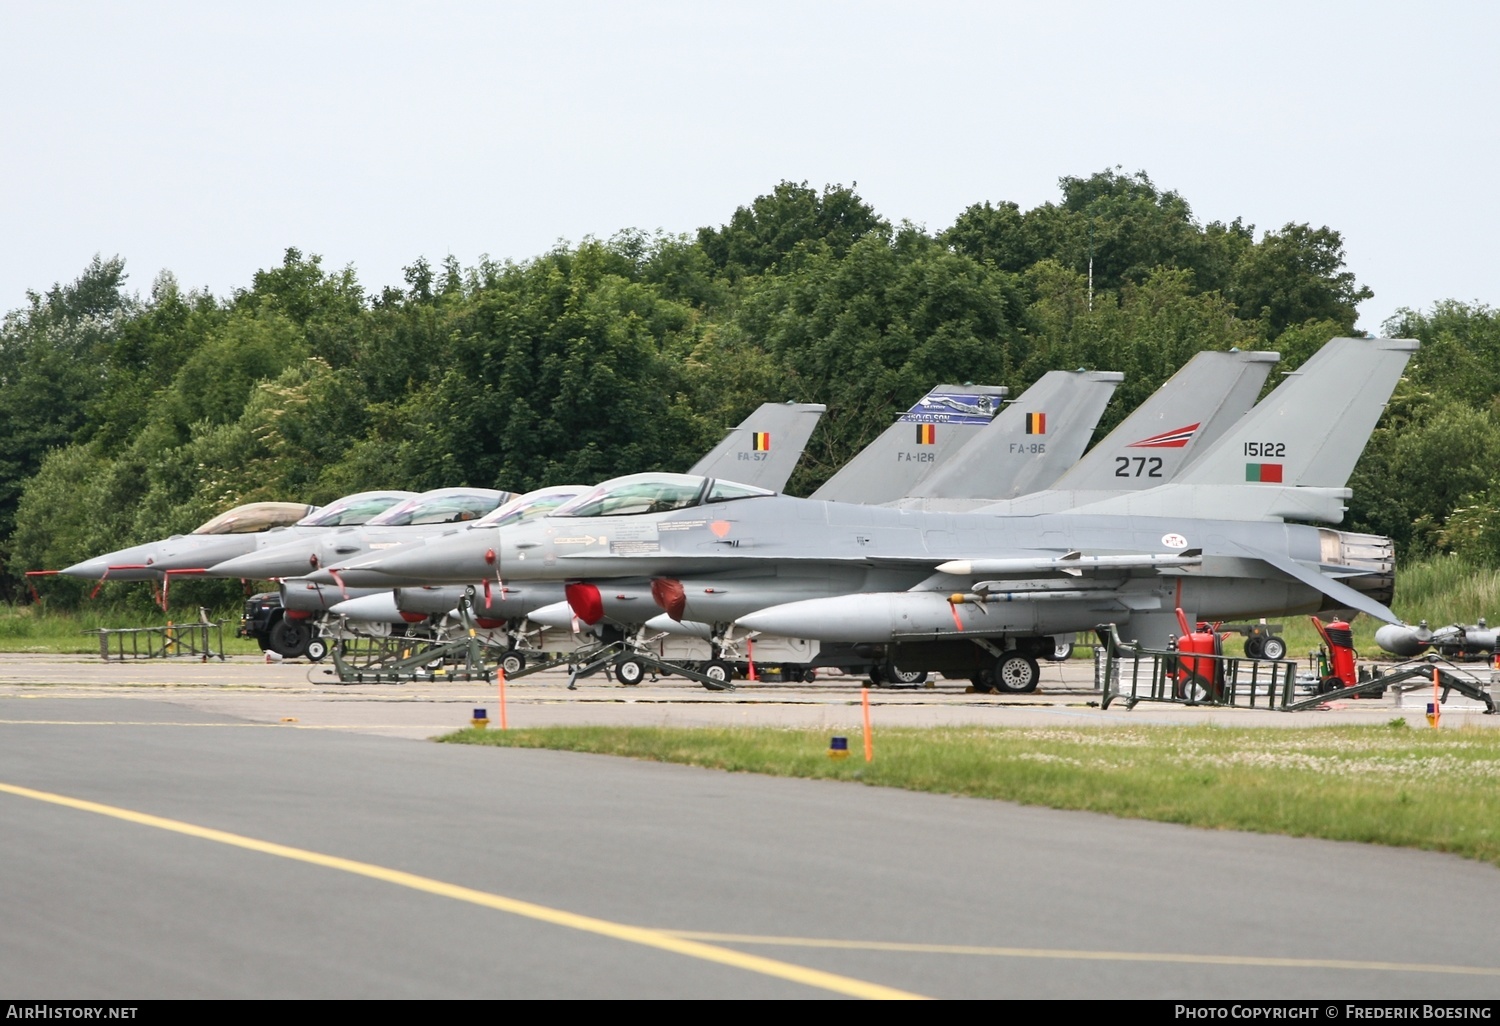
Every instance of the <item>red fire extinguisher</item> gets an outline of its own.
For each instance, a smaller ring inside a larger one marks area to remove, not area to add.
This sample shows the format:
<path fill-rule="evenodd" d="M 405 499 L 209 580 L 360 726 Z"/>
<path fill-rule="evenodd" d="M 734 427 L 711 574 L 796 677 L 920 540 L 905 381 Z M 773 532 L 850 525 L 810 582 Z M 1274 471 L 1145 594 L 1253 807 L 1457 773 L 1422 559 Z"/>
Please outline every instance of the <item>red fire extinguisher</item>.
<path fill-rule="evenodd" d="M 1315 616 L 1310 619 L 1326 645 L 1330 667 L 1330 671 L 1320 682 L 1319 691 L 1324 693 L 1353 686 L 1357 683 L 1356 664 L 1351 625 L 1347 621 L 1337 620 L 1325 624 Z"/>
<path fill-rule="evenodd" d="M 1180 654 L 1175 661 L 1174 676 L 1177 697 L 1194 701 L 1216 700 L 1222 696 L 1223 664 L 1221 660 L 1203 657 L 1222 655 L 1222 636 L 1211 629 L 1192 629 L 1183 610 L 1178 608 L 1176 613 L 1182 633 L 1176 644 L 1176 649 Z"/>

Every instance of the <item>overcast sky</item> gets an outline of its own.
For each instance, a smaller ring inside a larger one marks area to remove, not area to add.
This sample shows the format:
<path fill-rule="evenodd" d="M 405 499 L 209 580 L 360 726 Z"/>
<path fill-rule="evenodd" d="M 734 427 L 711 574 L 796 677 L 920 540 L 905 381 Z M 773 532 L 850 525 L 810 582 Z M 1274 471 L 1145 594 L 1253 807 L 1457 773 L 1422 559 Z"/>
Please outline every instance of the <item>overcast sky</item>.
<path fill-rule="evenodd" d="M 26 292 L 75 278 L 95 253 L 125 257 L 132 287 L 146 293 L 159 270 L 223 296 L 294 245 L 336 267 L 353 263 L 368 290 L 401 283 L 401 268 L 419 256 L 526 260 L 555 244 L 632 227 L 678 233 L 717 223 L 781 180 L 850 184 L 885 217 L 941 230 L 973 202 L 1012 200 L 1027 208 L 1058 198 L 1057 179 L 1120 165 L 1184 196 L 1201 222 L 1242 217 L 1262 231 L 1296 221 L 1342 231 L 1350 268 L 1376 295 L 1362 306 L 1360 327 L 1374 331 L 1395 309 L 1447 299 L 1500 303 L 1492 241 L 1500 236 L 1500 5 L 1481 3 L 983 3 L 683 2 L 92 4 L 0 0 L 0 311 L 23 306 Z"/>

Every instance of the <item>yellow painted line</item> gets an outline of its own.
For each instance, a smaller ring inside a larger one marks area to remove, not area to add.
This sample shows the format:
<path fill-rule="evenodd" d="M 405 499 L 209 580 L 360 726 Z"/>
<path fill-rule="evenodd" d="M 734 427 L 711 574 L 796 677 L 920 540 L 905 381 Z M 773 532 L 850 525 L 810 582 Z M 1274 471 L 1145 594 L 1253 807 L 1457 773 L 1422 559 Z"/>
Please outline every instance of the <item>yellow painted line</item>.
<path fill-rule="evenodd" d="M 1059 949 L 928 944 L 732 934 L 694 931 L 662 930 L 667 934 L 685 939 L 738 944 L 996 957 L 1099 961 L 1174 963 L 1211 965 L 1354 970 L 1488 976 L 1500 976 L 1500 967 L 1467 966 L 1332 959 L 1305 959 L 1281 957 L 1217 955 L 1180 953 L 1124 952 Z"/>
<path fill-rule="evenodd" d="M 329 730 L 402 729 L 445 730 L 454 731 L 467 728 L 471 725 L 466 721 L 462 723 L 451 722 L 431 724 L 409 723 L 383 723 L 333 724 L 318 725 L 314 724 L 275 722 L 188 722 L 166 721 L 74 721 L 52 720 L 10 720 L 0 719 L 0 725 L 117 726 L 152 726 L 206 728 L 233 728 Z"/>
<path fill-rule="evenodd" d="M 333 856 L 112 806 L 0 782 L 0 793 L 6 793 L 256 852 L 333 869 L 551 924 L 645 946 L 858 998 L 877 999 L 920 999 L 922 995 L 716 946 L 653 929 L 642 928 L 573 913 L 359 861 Z"/>

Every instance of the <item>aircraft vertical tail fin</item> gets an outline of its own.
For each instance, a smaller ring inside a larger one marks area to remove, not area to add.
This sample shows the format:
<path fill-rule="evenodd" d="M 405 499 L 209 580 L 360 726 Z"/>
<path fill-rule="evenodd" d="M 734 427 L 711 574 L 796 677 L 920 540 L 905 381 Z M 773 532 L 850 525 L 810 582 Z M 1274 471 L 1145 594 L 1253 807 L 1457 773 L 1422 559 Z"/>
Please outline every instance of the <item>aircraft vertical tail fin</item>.
<path fill-rule="evenodd" d="M 815 499 L 878 505 L 898 499 L 926 474 L 958 453 L 973 437 L 992 422 L 1009 390 L 1003 386 L 942 384 L 934 388 L 810 496 Z"/>
<path fill-rule="evenodd" d="M 915 499 L 1003 499 L 1047 488 L 1079 459 L 1123 374 L 1112 371 L 1048 371 L 945 464 L 931 471 L 905 493 Z"/>
<path fill-rule="evenodd" d="M 1210 446 L 1251 409 L 1279 355 L 1273 352 L 1203 351 L 1192 358 L 1051 487 L 1059 491 L 1127 491 L 1151 487 L 1174 479 L 1197 454 Z"/>
<path fill-rule="evenodd" d="M 1342 519 L 1349 478 L 1412 353 L 1420 346 L 1414 339 L 1332 339 L 1215 443 L 1199 454 L 1173 483 L 1074 508 L 1069 512 L 1201 517 L 1217 519 L 1307 519 L 1335 523 Z"/>
<path fill-rule="evenodd" d="M 1338 338 L 1326 344 L 1211 447 L 1199 454 L 1178 479 L 1187 484 L 1285 484 L 1323 488 L 1343 488 L 1347 482 L 1411 355 L 1420 346 L 1416 340 Z"/>
<path fill-rule="evenodd" d="M 697 475 L 721 478 L 778 491 L 784 488 L 826 406 L 822 404 L 765 403 L 729 432 L 717 446 L 695 464 L 688 472 Z"/>

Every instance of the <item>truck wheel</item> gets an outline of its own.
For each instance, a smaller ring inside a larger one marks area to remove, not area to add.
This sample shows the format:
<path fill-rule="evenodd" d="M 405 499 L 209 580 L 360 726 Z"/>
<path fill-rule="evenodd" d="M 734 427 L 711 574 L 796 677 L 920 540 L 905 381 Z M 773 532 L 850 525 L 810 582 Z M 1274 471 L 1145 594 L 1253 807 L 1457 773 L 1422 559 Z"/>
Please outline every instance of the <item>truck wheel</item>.
<path fill-rule="evenodd" d="M 302 621 L 283 617 L 277 621 L 270 631 L 269 644 L 271 650 L 286 658 L 296 658 L 305 655 L 312 637 L 309 627 Z"/>

